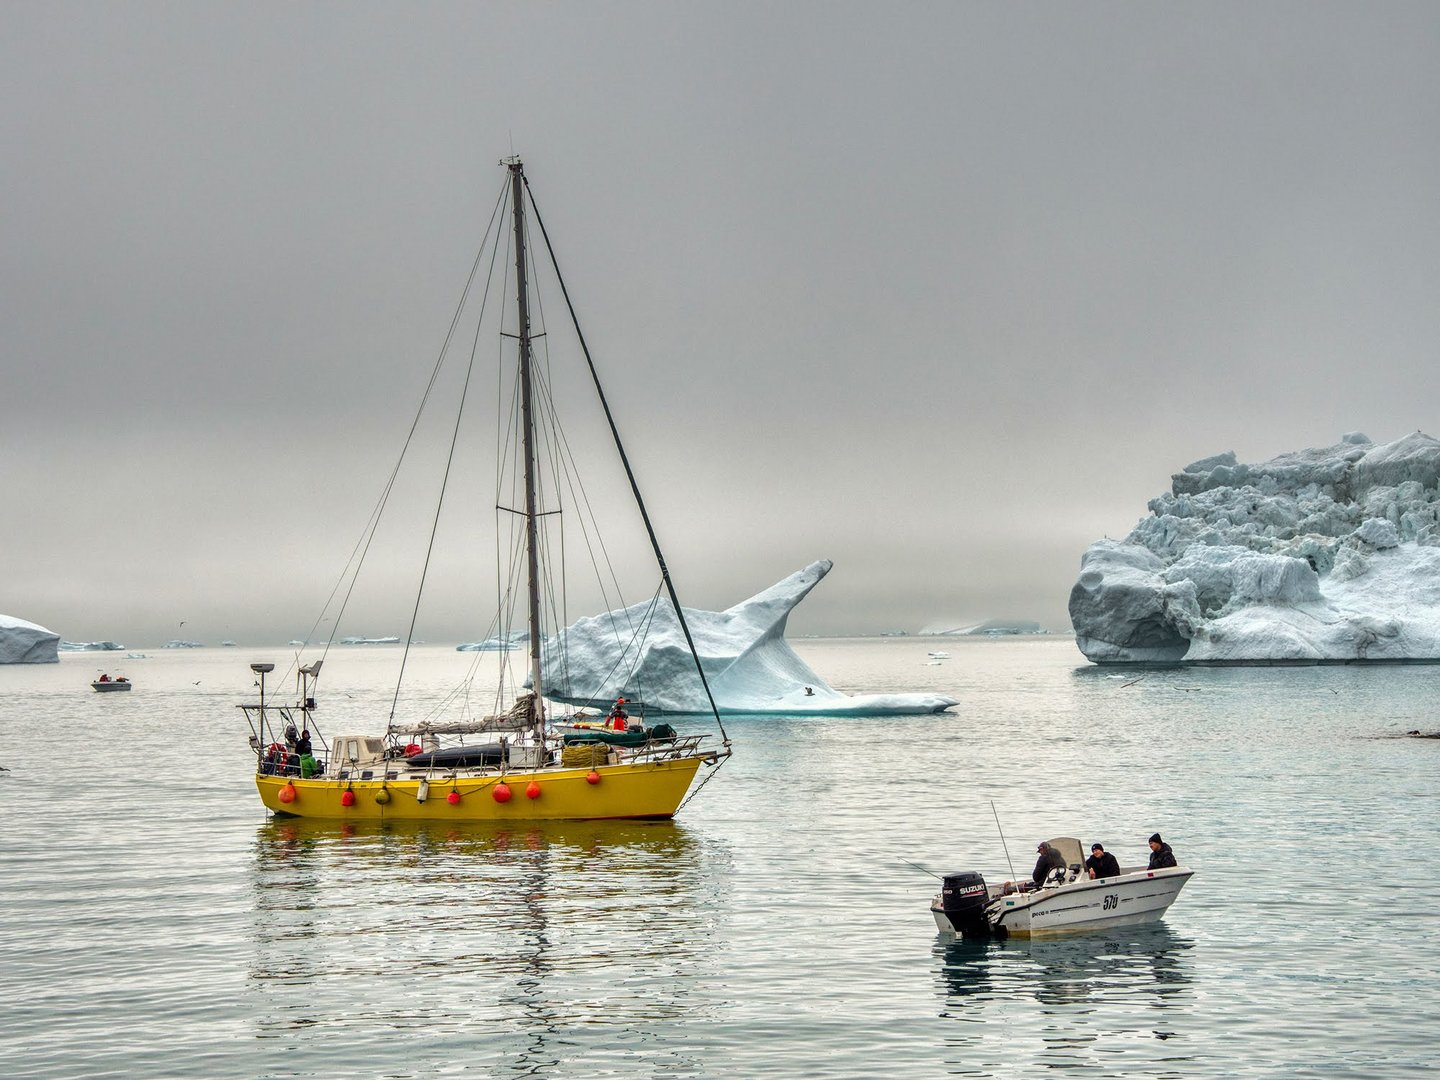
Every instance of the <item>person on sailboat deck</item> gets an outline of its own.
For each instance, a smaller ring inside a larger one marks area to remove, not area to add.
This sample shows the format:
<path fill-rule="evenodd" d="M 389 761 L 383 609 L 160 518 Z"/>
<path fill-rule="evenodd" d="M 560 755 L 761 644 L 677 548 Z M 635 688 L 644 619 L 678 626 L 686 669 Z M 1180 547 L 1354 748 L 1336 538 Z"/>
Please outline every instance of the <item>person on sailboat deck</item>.
<path fill-rule="evenodd" d="M 615 730 L 626 730 L 628 715 L 625 709 L 625 699 L 620 696 L 612 707 L 607 717 Z"/>
<path fill-rule="evenodd" d="M 1119 876 L 1120 870 L 1116 858 L 1111 854 L 1105 851 L 1102 844 L 1094 843 L 1091 848 L 1092 854 L 1086 861 L 1085 865 L 1091 879 Z"/>
<path fill-rule="evenodd" d="M 1177 866 L 1177 862 L 1170 845 L 1164 842 L 1158 832 L 1149 837 L 1149 845 L 1152 852 L 1147 869 L 1152 870 Z"/>

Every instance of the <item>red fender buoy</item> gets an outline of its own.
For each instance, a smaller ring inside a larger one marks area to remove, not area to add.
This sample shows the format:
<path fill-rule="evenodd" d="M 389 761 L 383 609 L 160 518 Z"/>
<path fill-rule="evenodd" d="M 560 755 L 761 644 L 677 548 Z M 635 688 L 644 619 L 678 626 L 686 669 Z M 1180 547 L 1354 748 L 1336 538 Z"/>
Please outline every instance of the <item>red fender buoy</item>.
<path fill-rule="evenodd" d="M 461 800 L 461 794 L 457 791 L 451 791 L 447 796 L 447 801 L 452 805 L 458 805 Z"/>
<path fill-rule="evenodd" d="M 528 799 L 538 799 L 541 795 L 541 788 L 538 782 L 532 780 L 527 786 L 525 793 Z"/>
<path fill-rule="evenodd" d="M 342 807 L 350 807 L 355 805 L 356 799 L 354 791 L 348 789 L 341 794 L 341 803 Z"/>
<path fill-rule="evenodd" d="M 296 799 L 297 793 L 296 789 L 293 784 L 287 783 L 278 791 L 278 797 L 281 802 L 287 804 L 291 803 Z"/>
<path fill-rule="evenodd" d="M 510 787 L 506 783 L 501 782 L 492 789 L 492 796 L 495 801 L 499 803 L 505 803 L 511 800 L 512 794 Z"/>
<path fill-rule="evenodd" d="M 595 770 L 591 770 L 587 775 L 586 779 L 589 784 L 596 785 L 601 782 L 601 776 Z"/>

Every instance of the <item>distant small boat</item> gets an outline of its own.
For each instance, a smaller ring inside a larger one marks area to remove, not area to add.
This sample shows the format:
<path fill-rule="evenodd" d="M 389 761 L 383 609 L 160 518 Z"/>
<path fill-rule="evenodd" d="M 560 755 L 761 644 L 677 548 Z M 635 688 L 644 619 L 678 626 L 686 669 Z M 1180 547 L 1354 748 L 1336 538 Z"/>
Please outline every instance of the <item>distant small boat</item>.
<path fill-rule="evenodd" d="M 132 690 L 132 685 L 126 677 L 122 676 L 112 679 L 107 675 L 103 675 L 91 684 L 94 690 L 98 692 L 127 691 Z"/>

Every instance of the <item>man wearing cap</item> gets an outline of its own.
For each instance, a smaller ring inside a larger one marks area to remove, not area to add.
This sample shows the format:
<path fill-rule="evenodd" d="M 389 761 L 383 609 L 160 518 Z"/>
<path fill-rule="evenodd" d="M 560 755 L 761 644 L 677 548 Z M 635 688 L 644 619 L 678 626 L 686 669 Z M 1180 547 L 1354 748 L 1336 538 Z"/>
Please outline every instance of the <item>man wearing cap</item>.
<path fill-rule="evenodd" d="M 1037 847 L 1038 858 L 1032 875 L 1033 885 L 1036 889 L 1042 886 L 1054 869 L 1066 870 L 1066 864 L 1062 854 L 1046 842 L 1040 842 Z"/>
<path fill-rule="evenodd" d="M 1091 879 L 1112 877 L 1121 875 L 1116 857 L 1105 851 L 1102 844 L 1094 843 L 1091 848 L 1092 854 L 1086 861 L 1085 865 Z"/>
<path fill-rule="evenodd" d="M 1149 845 L 1152 853 L 1149 862 L 1148 869 L 1153 870 L 1177 866 L 1177 862 L 1170 845 L 1162 840 L 1161 836 L 1158 832 L 1149 837 Z"/>

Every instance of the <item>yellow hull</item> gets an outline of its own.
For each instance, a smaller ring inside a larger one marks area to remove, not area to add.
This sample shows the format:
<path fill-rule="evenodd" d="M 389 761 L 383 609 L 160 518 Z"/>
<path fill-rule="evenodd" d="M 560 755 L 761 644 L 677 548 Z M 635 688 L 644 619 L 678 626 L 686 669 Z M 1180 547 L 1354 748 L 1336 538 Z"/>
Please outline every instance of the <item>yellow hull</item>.
<path fill-rule="evenodd" d="M 432 780 L 343 780 L 257 775 L 256 782 L 262 802 L 277 814 L 331 820 L 469 822 L 611 819 L 662 819 L 674 816 L 702 760 L 701 756 L 664 761 L 599 766 L 599 783 L 588 782 L 589 768 L 561 769 Z M 496 788 L 503 783 L 510 789 L 509 801 L 496 801 Z M 343 802 L 346 791 L 354 792 L 352 805 Z M 289 802 L 282 797 L 286 787 L 294 792 Z M 528 792 L 532 783 L 537 787 L 533 798 Z M 428 785 L 422 802 L 420 785 Z"/>

